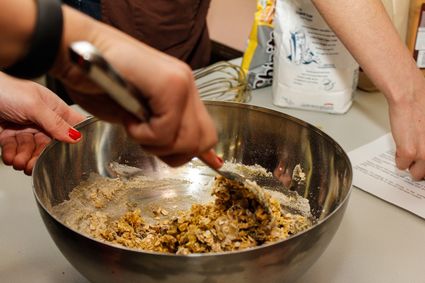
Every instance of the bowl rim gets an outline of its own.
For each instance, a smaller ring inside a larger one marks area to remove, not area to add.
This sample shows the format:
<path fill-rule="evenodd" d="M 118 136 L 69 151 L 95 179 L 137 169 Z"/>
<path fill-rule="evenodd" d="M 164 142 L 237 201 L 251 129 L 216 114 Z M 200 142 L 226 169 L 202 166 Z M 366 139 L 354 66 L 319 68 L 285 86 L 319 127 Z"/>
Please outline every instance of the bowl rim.
<path fill-rule="evenodd" d="M 157 252 L 125 247 L 118 244 L 111 243 L 93 238 L 66 225 L 49 211 L 40 199 L 36 191 L 34 181 L 35 177 L 34 173 L 38 171 L 39 165 L 48 151 L 52 149 L 56 144 L 63 143 L 54 139 L 46 146 L 40 154 L 34 166 L 32 177 L 32 190 L 38 205 L 46 212 L 48 216 L 52 218 L 59 224 L 65 228 L 90 241 L 94 241 L 102 245 L 106 245 L 111 248 L 134 253 L 140 253 L 153 256 L 179 257 L 190 258 L 221 256 L 234 256 L 247 253 L 253 253 L 263 249 L 278 245 L 296 238 L 316 228 L 333 216 L 347 203 L 353 188 L 352 182 L 353 176 L 352 164 L 346 152 L 335 140 L 318 128 L 311 124 L 298 118 L 292 116 L 288 114 L 264 107 L 235 102 L 219 101 L 204 101 L 204 105 L 221 106 L 243 108 L 261 112 L 285 118 L 303 126 L 315 132 L 320 135 L 333 145 L 342 155 L 347 162 L 349 175 L 348 192 L 344 198 L 332 212 L 322 219 L 320 219 L 312 226 L 294 235 L 289 236 L 288 238 L 269 243 L 265 243 L 259 246 L 248 248 L 242 250 L 218 252 L 202 253 L 194 253 L 186 255 Z M 108 123 L 94 116 L 88 116 L 87 119 L 74 126 L 78 130 L 90 124 L 100 121 Z"/>

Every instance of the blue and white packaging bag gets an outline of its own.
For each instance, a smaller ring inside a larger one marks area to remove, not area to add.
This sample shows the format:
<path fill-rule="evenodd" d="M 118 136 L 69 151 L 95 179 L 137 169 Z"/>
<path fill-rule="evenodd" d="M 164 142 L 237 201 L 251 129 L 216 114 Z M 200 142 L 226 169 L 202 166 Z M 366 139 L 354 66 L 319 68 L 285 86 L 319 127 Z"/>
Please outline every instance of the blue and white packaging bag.
<path fill-rule="evenodd" d="M 277 0 L 276 4 L 275 27 L 275 33 L 276 53 L 274 57 L 273 103 L 278 106 L 321 111 L 333 113 L 345 113 L 352 105 L 353 93 L 357 85 L 358 75 L 358 64 L 329 27 L 310 0 Z"/>

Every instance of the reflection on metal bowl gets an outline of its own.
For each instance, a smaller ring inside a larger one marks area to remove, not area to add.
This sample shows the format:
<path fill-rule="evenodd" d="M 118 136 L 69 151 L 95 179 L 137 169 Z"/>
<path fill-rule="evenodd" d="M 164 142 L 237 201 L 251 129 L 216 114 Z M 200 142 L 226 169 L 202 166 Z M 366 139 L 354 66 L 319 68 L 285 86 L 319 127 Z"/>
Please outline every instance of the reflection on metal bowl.
<path fill-rule="evenodd" d="M 82 123 L 77 127 L 84 135 L 84 139 L 75 145 L 52 142 L 41 155 L 36 164 L 33 174 L 34 193 L 44 222 L 57 246 L 72 265 L 92 282 L 292 282 L 307 270 L 323 252 L 337 230 L 346 208 L 351 188 L 352 170 L 348 157 L 338 144 L 317 128 L 297 119 L 275 111 L 242 104 L 223 102 L 206 102 L 207 107 L 216 124 L 219 134 L 219 142 L 215 150 L 226 159 L 249 165 L 258 164 L 270 171 L 286 185 L 291 184 L 292 171 L 298 163 L 306 174 L 305 182 L 291 188 L 309 200 L 312 213 L 318 221 L 313 227 L 286 240 L 246 250 L 234 252 L 184 255 L 171 255 L 132 250 L 107 244 L 87 237 L 63 225 L 51 213 L 51 207 L 67 199 L 70 191 L 92 172 L 105 176 L 115 176 L 109 165 L 114 162 L 143 169 L 143 174 L 150 176 L 166 174 L 166 166 L 156 158 L 148 155 L 136 144 L 128 139 L 122 126 L 109 124 L 92 118 Z"/>

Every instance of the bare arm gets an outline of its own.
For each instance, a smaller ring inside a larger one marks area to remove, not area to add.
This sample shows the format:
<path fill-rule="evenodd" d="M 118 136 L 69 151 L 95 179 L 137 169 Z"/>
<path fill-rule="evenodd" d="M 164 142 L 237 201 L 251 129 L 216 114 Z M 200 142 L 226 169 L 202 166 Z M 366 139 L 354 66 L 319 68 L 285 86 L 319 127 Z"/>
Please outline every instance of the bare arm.
<path fill-rule="evenodd" d="M 374 82 L 378 88 L 382 91 L 389 101 L 394 102 L 405 99 L 405 92 L 411 93 L 417 82 L 422 80 L 422 75 L 418 71 L 410 53 L 401 40 L 390 19 L 385 11 L 381 1 L 359 0 L 312 0 L 330 26 L 353 55 L 356 59 L 363 69 Z M 407 82 L 411 87 L 406 89 Z"/>
<path fill-rule="evenodd" d="M 25 51 L 28 46 L 29 41 L 35 22 L 36 15 L 35 12 L 36 6 L 35 1 L 21 0 L 16 0 L 12 1 L 0 1 L 0 64 L 3 66 L 7 66 L 11 64 L 24 54 Z"/>
<path fill-rule="evenodd" d="M 312 0 L 322 15 L 363 69 L 385 96 L 388 102 L 392 133 L 397 146 L 396 160 L 397 166 L 401 169 L 409 169 L 414 179 L 424 179 L 425 173 L 425 80 L 421 72 L 416 66 L 411 54 L 401 40 L 380 1 L 360 0 Z"/>
<path fill-rule="evenodd" d="M 71 8 L 63 5 L 64 22 L 61 49 L 54 66 L 50 72 L 64 82 L 68 87 L 74 101 L 93 114 L 104 120 L 122 123 L 126 128 L 128 133 L 146 149 L 171 165 L 180 165 L 188 161 L 194 156 L 198 156 L 212 148 L 218 140 L 214 124 L 198 94 L 190 68 L 182 62 L 150 47 L 111 27 L 94 20 Z M 89 81 L 69 60 L 67 48 L 72 42 L 81 40 L 88 41 L 98 48 L 112 65 L 140 90 L 148 101 L 153 113 L 149 123 L 141 123 L 113 102 L 104 92 Z M 0 62 L 4 67 L 18 60 L 28 48 L 29 40 L 34 27 L 36 8 L 33 0 L 15 0 L 13 1 L 0 1 Z M 12 38 L 17 51 L 11 52 L 3 42 Z M 211 165 L 217 168 L 221 166 L 221 161 L 216 158 L 210 161 Z M 14 13 L 16 16 L 8 16 L 7 13 Z M 21 14 L 16 14 L 18 8 Z"/>

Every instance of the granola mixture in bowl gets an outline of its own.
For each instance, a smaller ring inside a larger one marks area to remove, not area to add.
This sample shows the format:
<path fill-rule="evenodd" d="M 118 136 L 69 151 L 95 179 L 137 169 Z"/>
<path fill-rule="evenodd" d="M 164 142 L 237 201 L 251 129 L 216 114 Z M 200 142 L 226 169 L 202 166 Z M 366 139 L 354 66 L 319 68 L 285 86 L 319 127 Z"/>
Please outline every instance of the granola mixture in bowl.
<path fill-rule="evenodd" d="M 190 184 L 190 180 L 184 180 L 177 178 L 161 180 L 156 180 L 141 176 L 126 178 L 107 178 L 99 176 L 93 176 L 82 183 L 71 192 L 70 199 L 54 207 L 53 212 L 62 222 L 72 228 L 98 240 L 136 249 L 165 253 L 183 254 L 220 252 L 241 250 L 284 239 L 310 227 L 313 223 L 309 210 L 308 200 L 300 197 L 291 197 L 275 191 L 265 192 L 267 202 L 272 211 L 267 211 L 257 200 L 255 195 L 247 187 L 219 176 L 215 177 L 212 183 L 205 185 L 206 194 L 198 200 L 189 200 L 185 197 L 171 196 L 171 204 L 162 201 L 139 204 L 137 200 L 153 198 L 149 194 L 151 190 L 166 191 L 171 187 Z M 248 175 L 253 172 L 260 174 L 270 174 L 262 168 L 246 166 L 231 167 Z M 298 207 L 297 212 L 285 210 L 287 205 L 296 203 Z M 255 182 L 249 182 L 248 186 L 254 186 L 261 189 Z"/>
<path fill-rule="evenodd" d="M 351 190 L 352 168 L 347 154 L 334 140 L 319 129 L 298 119 L 276 111 L 245 104 L 208 102 L 207 107 L 217 127 L 219 141 L 214 150 L 227 161 L 247 165 L 257 164 L 273 174 L 291 192 L 296 192 L 298 196 L 282 190 L 268 191 L 272 198 L 282 203 L 282 215 L 289 213 L 305 216 L 314 221 L 311 227 L 285 239 L 270 243 L 256 235 L 248 228 L 233 236 L 249 239 L 247 234 L 261 246 L 226 252 L 192 253 L 187 255 L 164 252 L 152 252 L 135 247 L 131 248 L 108 241 L 95 231 L 102 232 L 114 241 L 140 238 L 137 243 L 143 239 L 143 229 L 134 227 L 133 223 L 141 223 L 150 229 L 159 223 L 179 217 L 179 212 L 191 211 L 193 204 L 202 205 L 214 204 L 219 195 L 211 195 L 214 184 L 214 172 L 206 173 L 196 166 L 187 165 L 177 174 L 157 158 L 146 153 L 140 146 L 127 136 L 122 125 L 106 123 L 95 118 L 91 118 L 75 127 L 85 136 L 79 143 L 70 145 L 53 141 L 39 157 L 33 172 L 34 195 L 42 219 L 52 239 L 65 258 L 90 282 L 113 283 L 117 282 L 186 283 L 211 282 L 223 283 L 230 282 L 295 282 L 320 256 L 332 241 L 344 216 Z M 181 247 L 180 253 L 190 252 L 187 243 L 199 249 L 212 249 L 212 244 L 207 246 L 215 225 L 207 232 L 200 229 L 192 230 L 188 221 L 186 235 L 171 235 Z M 123 225 L 111 225 L 127 214 L 139 210 L 143 222 L 124 221 Z M 133 169 L 117 174 L 109 166 L 112 162 L 138 169 L 142 174 Z M 305 173 L 303 182 L 297 185 L 297 178 L 292 178 L 299 164 Z M 261 178 L 247 178 L 268 189 L 269 184 Z M 156 241 L 159 247 L 168 249 L 171 245 Z M 232 238 L 231 243 L 236 247 L 241 241 Z M 96 180 L 102 185 L 90 186 L 89 182 Z M 312 218 L 298 211 L 308 211 Z M 204 224 L 204 217 L 199 217 L 199 224 Z M 69 207 L 61 211 L 58 209 L 61 205 Z M 85 184 L 86 190 L 75 189 Z M 171 246 L 176 253 L 180 247 Z M 250 210 L 248 216 L 257 215 Z M 290 206 L 298 198 L 297 205 Z M 185 236 L 187 242 L 180 242 Z"/>

